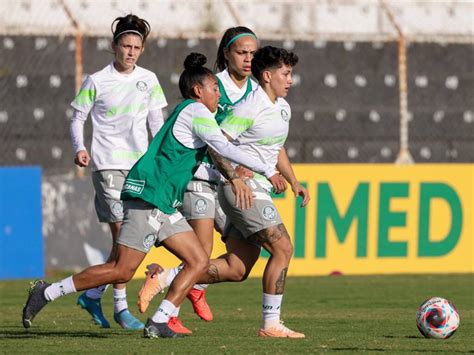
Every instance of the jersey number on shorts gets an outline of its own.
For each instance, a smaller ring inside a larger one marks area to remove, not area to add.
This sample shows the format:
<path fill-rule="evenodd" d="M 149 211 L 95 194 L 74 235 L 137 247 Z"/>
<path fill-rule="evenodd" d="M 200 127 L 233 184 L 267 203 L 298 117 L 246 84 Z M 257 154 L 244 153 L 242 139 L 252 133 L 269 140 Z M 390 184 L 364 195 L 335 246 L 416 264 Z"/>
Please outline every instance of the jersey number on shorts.
<path fill-rule="evenodd" d="M 108 183 L 108 184 L 110 188 L 114 188 L 116 186 L 113 183 L 113 176 L 114 175 L 111 174 L 107 175 Z"/>
<path fill-rule="evenodd" d="M 203 191 L 202 184 L 203 183 L 197 182 L 193 182 L 193 191 L 201 192 Z"/>

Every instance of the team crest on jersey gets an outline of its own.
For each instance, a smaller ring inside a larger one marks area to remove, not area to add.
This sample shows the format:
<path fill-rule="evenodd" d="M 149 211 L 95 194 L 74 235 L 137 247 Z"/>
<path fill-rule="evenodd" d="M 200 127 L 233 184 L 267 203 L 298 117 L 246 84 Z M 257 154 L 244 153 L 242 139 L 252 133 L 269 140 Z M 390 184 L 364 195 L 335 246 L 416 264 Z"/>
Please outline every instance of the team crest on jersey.
<path fill-rule="evenodd" d="M 204 199 L 198 199 L 195 203 L 195 211 L 200 214 L 204 214 L 208 209 L 208 202 Z"/>
<path fill-rule="evenodd" d="M 282 118 L 285 122 L 289 120 L 289 116 L 288 111 L 287 113 L 285 109 L 282 109 L 281 112 L 281 116 Z"/>
<path fill-rule="evenodd" d="M 115 216 L 123 216 L 123 206 L 121 201 L 115 201 L 112 205 L 112 212 L 114 215 Z"/>
<path fill-rule="evenodd" d="M 148 84 L 147 86 L 146 82 L 142 81 L 138 81 L 136 84 L 136 87 L 139 91 L 144 92 L 148 89 Z"/>
<path fill-rule="evenodd" d="M 144 248 L 148 251 L 153 246 L 155 242 L 157 237 L 156 234 L 149 234 L 144 238 L 143 242 Z"/>
<path fill-rule="evenodd" d="M 276 210 L 274 206 L 272 205 L 267 205 L 262 209 L 262 213 L 263 217 L 267 220 L 271 220 L 275 219 L 276 215 Z"/>

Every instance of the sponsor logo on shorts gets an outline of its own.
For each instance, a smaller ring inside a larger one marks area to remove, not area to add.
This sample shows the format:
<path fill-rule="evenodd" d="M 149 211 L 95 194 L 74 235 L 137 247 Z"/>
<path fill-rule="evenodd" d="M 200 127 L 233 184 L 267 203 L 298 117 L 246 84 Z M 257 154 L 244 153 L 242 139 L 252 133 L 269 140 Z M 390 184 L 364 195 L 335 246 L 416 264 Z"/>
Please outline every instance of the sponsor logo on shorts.
<path fill-rule="evenodd" d="M 198 199 L 195 203 L 195 211 L 200 214 L 204 214 L 208 209 L 208 202 L 204 199 Z"/>
<path fill-rule="evenodd" d="M 289 115 L 284 108 L 283 110 L 282 108 L 281 112 L 281 116 L 284 121 L 288 121 L 289 119 Z"/>
<path fill-rule="evenodd" d="M 145 181 L 144 180 L 140 180 L 126 179 L 123 187 L 123 191 L 126 191 L 137 194 L 141 194 L 143 191 L 145 185 Z"/>
<path fill-rule="evenodd" d="M 136 83 L 136 87 L 139 91 L 144 92 L 146 91 L 148 87 L 146 83 L 143 81 L 139 81 Z"/>
<path fill-rule="evenodd" d="M 150 250 L 150 249 L 154 244 L 156 240 L 157 236 L 154 234 L 148 234 L 144 239 L 143 244 L 146 251 Z"/>
<path fill-rule="evenodd" d="M 123 206 L 121 201 L 115 201 L 112 205 L 112 213 L 116 216 L 122 216 L 123 214 Z"/>
<path fill-rule="evenodd" d="M 274 220 L 276 216 L 276 210 L 274 206 L 272 205 L 268 205 L 262 208 L 262 214 L 265 220 Z"/>

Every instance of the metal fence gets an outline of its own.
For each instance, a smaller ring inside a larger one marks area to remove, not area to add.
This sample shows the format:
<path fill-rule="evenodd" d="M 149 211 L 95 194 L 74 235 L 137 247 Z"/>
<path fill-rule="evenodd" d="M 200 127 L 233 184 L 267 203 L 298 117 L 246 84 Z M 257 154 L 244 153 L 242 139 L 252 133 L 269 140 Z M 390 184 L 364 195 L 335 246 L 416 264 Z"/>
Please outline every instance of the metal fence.
<path fill-rule="evenodd" d="M 72 154 L 68 126 L 72 111 L 69 104 L 85 75 L 95 72 L 111 61 L 109 27 L 114 17 L 131 11 L 151 20 L 153 31 L 139 64 L 156 72 L 163 86 L 171 109 L 179 100 L 177 82 L 185 55 L 191 51 L 203 52 L 213 62 L 217 48 L 217 40 L 224 29 L 241 21 L 256 30 L 263 44 L 271 44 L 293 50 L 301 59 L 295 70 L 295 83 L 288 97 L 293 112 L 290 136 L 287 143 L 288 152 L 294 162 L 311 163 L 376 162 L 421 162 L 474 162 L 474 56 L 471 25 L 465 23 L 466 13 L 472 15 L 472 3 L 456 1 L 435 2 L 315 1 L 263 1 L 258 6 L 245 1 L 139 1 L 131 5 L 123 1 L 52 1 L 1 1 L 0 2 L 2 20 L 0 27 L 0 146 L 2 153 L 0 165 L 40 165 L 50 174 L 73 171 Z M 445 19 L 432 24 L 430 31 L 413 21 L 417 15 Z M 85 138 L 90 141 L 90 121 Z"/>

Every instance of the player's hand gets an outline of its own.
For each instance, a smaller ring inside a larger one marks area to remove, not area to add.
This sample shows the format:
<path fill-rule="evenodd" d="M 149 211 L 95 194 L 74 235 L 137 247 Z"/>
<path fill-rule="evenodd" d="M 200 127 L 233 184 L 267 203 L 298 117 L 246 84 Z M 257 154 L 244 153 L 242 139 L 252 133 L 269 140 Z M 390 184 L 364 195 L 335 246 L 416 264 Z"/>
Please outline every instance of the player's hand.
<path fill-rule="evenodd" d="M 80 167 L 86 167 L 88 166 L 90 161 L 90 157 L 87 151 L 85 150 L 81 150 L 77 152 L 74 161 L 74 163 Z"/>
<path fill-rule="evenodd" d="M 253 201 L 253 194 L 251 188 L 247 186 L 243 180 L 238 178 L 231 180 L 232 187 L 236 198 L 235 204 L 236 202 L 236 207 L 242 209 L 240 210 L 245 210 L 252 207 Z"/>
<path fill-rule="evenodd" d="M 294 191 L 295 197 L 301 196 L 302 198 L 303 196 L 303 200 L 301 204 L 301 207 L 305 207 L 309 202 L 310 201 L 310 197 L 308 192 L 307 189 L 298 182 L 297 181 L 293 183 L 292 182 L 291 186 L 293 193 Z"/>
<path fill-rule="evenodd" d="M 268 179 L 271 183 L 276 194 L 279 194 L 285 191 L 287 187 L 287 184 L 283 177 L 279 174 L 277 173 Z"/>
<path fill-rule="evenodd" d="M 239 165 L 234 169 L 241 179 L 248 178 L 253 178 L 254 176 L 254 175 L 253 171 L 244 167 L 240 165 Z"/>

